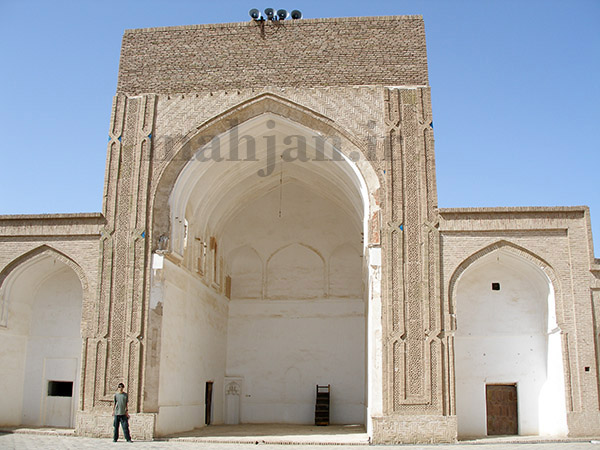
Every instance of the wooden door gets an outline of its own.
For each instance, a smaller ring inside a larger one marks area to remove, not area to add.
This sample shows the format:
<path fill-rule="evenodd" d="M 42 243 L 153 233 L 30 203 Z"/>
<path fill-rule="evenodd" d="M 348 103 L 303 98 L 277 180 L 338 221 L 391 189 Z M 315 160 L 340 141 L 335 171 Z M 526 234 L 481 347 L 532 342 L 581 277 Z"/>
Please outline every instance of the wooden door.
<path fill-rule="evenodd" d="M 487 434 L 489 435 L 518 435 L 518 429 L 517 389 L 514 383 L 509 385 L 486 385 Z"/>

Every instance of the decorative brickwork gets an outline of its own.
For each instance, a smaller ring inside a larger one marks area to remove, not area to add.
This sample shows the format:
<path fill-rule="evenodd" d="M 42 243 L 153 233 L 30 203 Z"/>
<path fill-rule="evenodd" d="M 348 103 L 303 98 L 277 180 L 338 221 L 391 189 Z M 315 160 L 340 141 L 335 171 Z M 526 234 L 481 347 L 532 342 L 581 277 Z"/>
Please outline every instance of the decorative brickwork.
<path fill-rule="evenodd" d="M 387 160 L 388 212 L 388 295 L 384 312 L 384 319 L 387 348 L 384 365 L 390 386 L 386 390 L 387 410 L 398 414 L 443 414 L 439 400 L 442 391 L 447 391 L 441 371 L 441 351 L 439 313 L 440 305 L 437 299 L 438 260 L 435 177 L 432 171 L 433 150 L 429 96 L 427 88 L 413 89 L 386 89 L 385 98 L 387 137 Z"/>
<path fill-rule="evenodd" d="M 191 93 L 211 91 L 225 91 L 269 86 L 290 87 L 385 85 L 397 86 L 428 85 L 424 23 L 420 16 L 327 19 L 275 22 L 253 22 L 130 30 L 126 30 L 123 40 L 117 92 L 132 95 L 146 93 Z"/>
<path fill-rule="evenodd" d="M 143 375 L 143 348 L 142 339 L 146 288 L 147 212 L 149 178 L 151 159 L 151 142 L 155 113 L 156 97 L 151 95 L 132 98 L 119 95 L 114 98 L 110 140 L 108 147 L 107 174 L 104 208 L 107 224 L 101 233 L 100 262 L 101 271 L 98 297 L 97 326 L 92 335 L 86 338 L 85 354 L 87 369 L 82 383 L 85 387 L 84 409 L 97 408 L 106 412 L 112 405 L 112 395 L 117 384 L 123 381 L 127 383 L 131 411 L 139 411 L 141 395 L 140 385 Z"/>
<path fill-rule="evenodd" d="M 78 435 L 102 438 L 112 438 L 113 434 L 113 417 L 111 414 L 101 413 L 79 412 L 77 416 L 76 431 Z M 140 440 L 145 441 L 152 440 L 154 436 L 155 418 L 155 414 L 147 414 L 140 413 L 136 414 L 132 414 L 129 421 L 130 432 L 133 440 Z"/>

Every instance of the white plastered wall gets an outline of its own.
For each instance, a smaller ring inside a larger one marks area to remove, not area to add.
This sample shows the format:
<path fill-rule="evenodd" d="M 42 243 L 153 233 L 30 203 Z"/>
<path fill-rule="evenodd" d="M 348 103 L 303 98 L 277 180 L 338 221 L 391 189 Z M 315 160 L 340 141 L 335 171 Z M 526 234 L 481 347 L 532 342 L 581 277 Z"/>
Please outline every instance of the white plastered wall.
<path fill-rule="evenodd" d="M 245 206 L 230 222 L 224 231 L 223 240 L 233 250 L 231 256 L 233 293 L 230 307 L 227 358 L 227 376 L 243 378 L 241 401 L 241 423 L 314 423 L 315 386 L 332 384 L 331 423 L 364 423 L 365 407 L 365 308 L 363 297 L 361 242 L 360 229 L 343 210 L 305 185 L 291 182 Z M 280 217 L 280 193 L 283 198 Z M 257 290 L 256 279 L 261 286 Z"/>
<path fill-rule="evenodd" d="M 154 274 L 153 302 L 163 302 L 163 310 L 160 367 L 159 395 L 158 399 L 159 411 L 156 430 L 159 435 L 174 433 L 204 426 L 205 416 L 205 390 L 206 382 L 213 381 L 213 418 L 215 423 L 222 422 L 223 409 L 222 402 L 223 378 L 225 374 L 225 364 L 227 329 L 228 303 L 224 296 L 218 294 L 184 269 L 164 258 L 163 267 Z"/>
<path fill-rule="evenodd" d="M 73 427 L 78 402 L 81 344 L 81 318 L 83 293 L 80 280 L 71 268 L 47 255 L 29 260 L 13 271 L 3 285 L 3 299 L 6 303 L 8 312 L 6 327 L 0 329 L 0 351 L 4 362 L 0 372 L 0 394 L 3 399 L 0 409 L 0 423 L 6 425 L 19 425 Z M 73 397 L 51 397 L 47 395 L 48 381 L 65 381 L 73 383 Z"/>
<path fill-rule="evenodd" d="M 556 324 L 553 286 L 545 274 L 532 263 L 508 251 L 497 250 L 479 259 L 464 272 L 458 281 L 455 293 L 457 324 L 455 340 L 456 388 L 456 402 L 459 438 L 487 436 L 487 423 L 485 389 L 486 384 L 516 384 L 518 401 L 518 431 L 520 435 L 565 435 L 567 431 L 562 360 L 560 345 L 560 333 Z M 500 290 L 491 290 L 492 283 L 500 283 Z"/>

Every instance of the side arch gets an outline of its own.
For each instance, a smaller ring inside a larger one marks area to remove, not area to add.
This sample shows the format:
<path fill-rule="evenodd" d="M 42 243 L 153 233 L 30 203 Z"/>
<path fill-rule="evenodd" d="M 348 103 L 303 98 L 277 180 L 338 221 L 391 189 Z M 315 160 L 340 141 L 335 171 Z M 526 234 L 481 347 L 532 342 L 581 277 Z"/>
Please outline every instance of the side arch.
<path fill-rule="evenodd" d="M 12 409 L 3 407 L 0 411 L 3 423 L 20 425 L 74 427 L 77 410 L 81 408 L 83 366 L 82 361 L 82 313 L 86 299 L 90 294 L 89 281 L 81 266 L 66 254 L 48 245 L 41 245 L 14 259 L 0 271 L 0 305 L 2 309 L 2 325 L 7 328 L 2 337 L 2 351 L 8 361 L 2 372 L 5 386 L 10 386 L 10 392 L 2 391 Z M 50 383 L 64 383 L 67 389 L 70 382 L 71 395 L 55 395 L 50 392 Z"/>
<path fill-rule="evenodd" d="M 573 409 L 568 327 L 565 323 L 560 279 L 549 262 L 533 252 L 512 242 L 500 240 L 477 251 L 462 261 L 453 272 L 448 285 L 448 300 L 453 340 L 455 400 L 459 437 L 476 436 L 497 433 L 497 411 L 489 413 L 487 390 L 490 385 L 515 385 L 514 405 L 518 405 L 519 413 L 502 423 L 515 425 L 515 429 L 504 434 L 519 434 L 560 435 L 567 432 L 566 414 Z M 490 290 L 490 281 L 507 282 L 500 293 L 500 282 L 495 288 L 493 282 Z"/>
<path fill-rule="evenodd" d="M 448 296 L 449 314 L 456 314 L 456 290 L 459 279 L 470 266 L 483 257 L 495 251 L 500 250 L 509 252 L 526 260 L 534 265 L 546 275 L 552 284 L 554 289 L 555 299 L 556 318 L 558 326 L 563 330 L 564 320 L 562 293 L 561 284 L 559 279 L 551 265 L 545 260 L 534 253 L 514 243 L 504 240 L 500 240 L 472 254 L 460 263 L 453 273 L 449 281 Z"/>
<path fill-rule="evenodd" d="M 61 262 L 74 271 L 80 281 L 82 289 L 84 303 L 89 300 L 90 292 L 87 277 L 80 265 L 67 255 L 52 247 L 44 244 L 29 251 L 17 257 L 4 267 L 0 272 L 0 326 L 6 326 L 7 314 L 7 299 L 10 289 L 11 276 L 23 268 L 36 261 L 45 257 L 51 257 Z"/>
<path fill-rule="evenodd" d="M 16 268 L 39 257 L 47 256 L 51 256 L 73 269 L 81 281 L 84 292 L 88 290 L 89 285 L 85 274 L 82 268 L 75 261 L 65 254 L 45 244 L 44 244 L 23 254 L 16 258 L 4 267 L 0 273 L 0 289 L 3 287 L 7 279 Z"/>

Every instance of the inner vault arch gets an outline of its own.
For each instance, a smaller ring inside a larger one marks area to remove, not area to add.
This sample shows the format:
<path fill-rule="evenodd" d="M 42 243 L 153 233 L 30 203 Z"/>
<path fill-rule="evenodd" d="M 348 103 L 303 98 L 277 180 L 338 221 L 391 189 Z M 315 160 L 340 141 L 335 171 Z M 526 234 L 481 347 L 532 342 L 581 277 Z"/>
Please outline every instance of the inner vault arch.
<path fill-rule="evenodd" d="M 335 394 L 331 420 L 335 423 L 365 423 L 379 401 L 367 387 L 382 374 L 367 371 L 367 361 L 377 351 L 368 314 L 373 297 L 371 283 L 379 283 L 378 264 L 368 265 L 367 219 L 379 211 L 372 199 L 379 187 L 379 179 L 358 148 L 345 134 L 334 134 L 332 126 L 289 105 L 262 98 L 260 105 L 273 107 L 258 113 L 256 102 L 246 107 L 247 120 L 241 122 L 224 119 L 210 126 L 217 130 L 226 122 L 235 125 L 203 140 L 193 135 L 187 142 L 189 160 L 174 177 L 166 169 L 164 180 L 171 178 L 168 226 L 155 219 L 154 238 L 163 242 L 154 255 L 151 305 L 160 305 L 162 317 L 150 322 L 160 340 L 160 357 L 154 362 L 158 434 L 166 434 L 202 426 L 210 419 L 214 423 L 266 423 L 270 422 L 311 423 L 314 419 L 314 384 L 331 384 Z M 234 398 L 226 397 L 232 379 L 242 392 Z M 363 279 L 340 291 L 339 279 Z M 212 383 L 212 400 L 205 405 L 205 383 Z M 155 217 L 165 213 L 156 209 L 167 197 L 155 198 Z M 350 262 L 339 263 L 340 247 Z"/>

